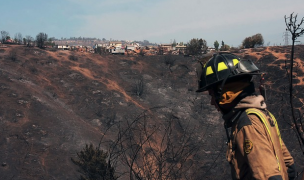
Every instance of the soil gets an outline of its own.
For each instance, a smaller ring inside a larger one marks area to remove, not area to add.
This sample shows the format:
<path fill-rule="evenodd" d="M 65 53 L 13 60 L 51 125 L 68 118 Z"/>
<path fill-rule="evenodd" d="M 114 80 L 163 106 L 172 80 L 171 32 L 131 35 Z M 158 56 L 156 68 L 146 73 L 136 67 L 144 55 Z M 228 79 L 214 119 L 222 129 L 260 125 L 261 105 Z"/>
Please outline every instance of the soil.
<path fill-rule="evenodd" d="M 176 138 L 183 133 L 183 128 L 177 128 L 189 126 L 194 127 L 195 141 L 200 143 L 200 147 L 196 156 L 191 156 L 196 175 L 194 179 L 230 179 L 230 168 L 225 158 L 226 136 L 220 115 L 209 103 L 210 99 L 207 93 L 195 93 L 197 86 L 195 69 L 198 61 L 192 57 L 170 56 L 170 64 L 167 56 L 146 56 L 100 55 L 82 52 L 46 50 L 18 45 L 8 45 L 8 47 L 0 49 L 0 138 L 0 173 L 3 179 L 25 180 L 30 179 L 76 179 L 81 175 L 77 171 L 78 167 L 72 163 L 71 158 L 75 158 L 78 152 L 83 149 L 85 145 L 91 143 L 97 146 L 102 138 L 103 142 L 114 141 L 117 136 L 117 128 L 110 128 L 118 124 L 124 124 L 134 119 L 144 112 L 152 116 L 151 123 L 158 123 L 166 121 L 170 115 L 179 126 L 176 127 Z M 304 167 L 304 159 L 295 132 L 291 125 L 290 116 L 288 86 L 288 78 L 285 67 L 289 67 L 290 46 L 286 47 L 269 47 L 245 50 L 236 54 L 244 58 L 250 58 L 259 66 L 262 71 L 267 73 L 265 83 L 268 89 L 267 94 L 268 109 L 277 117 L 283 139 L 286 145 L 295 159 L 299 173 Z M 295 103 L 299 113 L 303 114 L 304 46 L 296 46 L 295 57 L 295 75 L 293 80 L 296 84 L 294 90 L 297 96 Z M 158 135 L 152 147 L 157 149 L 157 145 L 160 140 Z M 105 143 L 102 147 L 106 151 L 110 145 Z M 138 89 L 139 81 L 143 83 L 143 89 Z"/>

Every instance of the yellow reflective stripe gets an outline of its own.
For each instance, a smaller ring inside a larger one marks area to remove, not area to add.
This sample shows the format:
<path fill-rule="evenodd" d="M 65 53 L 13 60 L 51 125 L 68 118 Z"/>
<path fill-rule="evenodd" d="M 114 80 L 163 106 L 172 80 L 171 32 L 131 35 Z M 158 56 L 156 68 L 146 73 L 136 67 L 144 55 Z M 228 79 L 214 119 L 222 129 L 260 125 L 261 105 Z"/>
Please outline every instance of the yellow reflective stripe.
<path fill-rule="evenodd" d="M 206 75 L 214 74 L 212 73 L 214 73 L 210 65 L 208 68 L 207 66 Z"/>
<path fill-rule="evenodd" d="M 233 62 L 234 66 L 239 63 L 239 60 L 237 59 L 233 59 Z"/>
<path fill-rule="evenodd" d="M 276 120 L 272 113 L 271 114 L 268 110 L 268 112 L 270 115 L 275 124 L 277 132 L 277 133 L 279 137 L 281 147 L 282 149 L 282 141 L 280 131 Z"/>
<path fill-rule="evenodd" d="M 216 71 L 221 71 L 229 68 L 227 66 L 224 62 L 220 62 L 219 64 L 218 62 L 218 70 Z"/>
<path fill-rule="evenodd" d="M 227 65 L 223 62 L 219 62 L 221 63 L 218 63 L 218 67 L 217 70 L 218 72 L 224 70 L 228 69 Z M 208 66 L 206 70 L 206 75 L 209 75 L 214 73 L 211 67 L 212 66 Z M 237 59 L 233 59 L 233 62 L 234 66 L 239 63 L 239 60 Z M 207 63 L 205 63 L 204 65 L 204 69 L 205 67 Z"/>
<path fill-rule="evenodd" d="M 270 136 L 271 141 L 273 145 L 274 146 L 275 146 L 274 143 L 273 139 L 271 135 L 271 133 L 266 120 L 263 114 L 259 111 L 258 110 L 249 108 L 249 109 L 246 110 L 246 113 L 249 114 L 255 114 L 261 119 L 267 130 Z M 279 160 L 276 152 L 275 147 L 274 148 L 275 154 L 279 168 L 280 171 L 281 169 L 281 168 Z"/>

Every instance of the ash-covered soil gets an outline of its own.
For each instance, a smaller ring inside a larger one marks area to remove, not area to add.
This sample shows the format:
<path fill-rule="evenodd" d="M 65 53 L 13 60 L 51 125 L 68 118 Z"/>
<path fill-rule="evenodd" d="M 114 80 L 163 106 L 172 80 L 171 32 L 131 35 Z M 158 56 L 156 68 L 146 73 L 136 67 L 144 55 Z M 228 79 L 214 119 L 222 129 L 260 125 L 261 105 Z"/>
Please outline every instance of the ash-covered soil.
<path fill-rule="evenodd" d="M 178 125 L 176 137 L 180 136 L 187 127 L 193 127 L 193 137 L 191 141 L 199 143 L 199 149 L 195 156 L 190 157 L 193 167 L 193 179 L 230 179 L 230 168 L 225 159 L 226 137 L 221 118 L 217 111 L 209 105 L 209 95 L 202 93 L 198 95 L 195 91 L 197 87 L 195 69 L 197 61 L 193 58 L 178 56 L 105 56 L 67 51 L 52 51 L 13 45 L 6 48 L 0 49 L 0 143 L 0 169 L 1 179 L 12 179 L 16 180 L 33 179 L 77 179 L 79 175 L 77 168 L 71 161 L 71 157 L 75 158 L 77 153 L 88 143 L 98 145 L 101 139 L 105 142 L 115 140 L 118 132 L 116 125 L 131 121 L 144 112 L 151 114 L 153 123 L 161 123 L 171 118 L 172 122 Z M 251 49 L 236 54 L 253 59 L 262 70 L 267 72 L 266 81 L 268 89 L 268 109 L 277 117 L 283 138 L 287 146 L 296 160 L 298 171 L 304 168 L 304 159 L 294 131 L 290 125 L 290 112 L 288 104 L 288 80 L 286 75 L 285 60 L 289 60 L 290 47 L 270 47 L 259 49 Z M 296 103 L 300 113 L 303 109 L 303 74 L 304 46 L 297 46 L 295 59 L 296 63 L 295 90 L 298 97 Z M 105 143 L 101 147 L 106 150 L 110 147 Z M 157 137 L 154 144 L 157 145 Z"/>

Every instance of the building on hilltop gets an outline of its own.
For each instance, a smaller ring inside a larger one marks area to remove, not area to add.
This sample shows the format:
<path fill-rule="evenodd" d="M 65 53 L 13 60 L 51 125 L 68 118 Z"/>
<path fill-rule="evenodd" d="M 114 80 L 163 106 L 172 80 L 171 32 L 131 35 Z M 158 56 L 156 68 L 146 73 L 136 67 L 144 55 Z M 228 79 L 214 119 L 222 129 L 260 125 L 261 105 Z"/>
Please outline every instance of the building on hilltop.
<path fill-rule="evenodd" d="M 66 50 L 70 50 L 70 46 L 68 45 L 56 45 L 55 48 L 57 49 Z"/>
<path fill-rule="evenodd" d="M 165 52 L 174 50 L 173 49 L 172 44 L 161 44 L 160 46 L 163 50 Z"/>
<path fill-rule="evenodd" d="M 184 45 L 178 45 L 180 44 L 176 45 L 175 49 L 177 49 L 175 50 L 179 52 L 179 54 L 185 54 L 186 50 L 187 47 Z"/>
<path fill-rule="evenodd" d="M 110 48 L 111 46 L 116 47 L 122 47 L 122 42 L 120 41 L 110 41 L 109 44 Z"/>

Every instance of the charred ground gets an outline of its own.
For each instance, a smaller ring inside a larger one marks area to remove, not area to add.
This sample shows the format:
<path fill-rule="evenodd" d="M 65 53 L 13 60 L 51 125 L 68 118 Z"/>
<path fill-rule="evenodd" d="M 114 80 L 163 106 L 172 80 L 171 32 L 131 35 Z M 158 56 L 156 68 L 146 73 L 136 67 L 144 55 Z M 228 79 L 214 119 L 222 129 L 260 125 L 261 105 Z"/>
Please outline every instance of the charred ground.
<path fill-rule="evenodd" d="M 0 49 L 0 128 L 0 164 L 0 173 L 3 179 L 75 179 L 79 176 L 76 166 L 69 160 L 88 143 L 98 144 L 101 138 L 110 141 L 116 139 L 117 129 L 115 125 L 134 119 L 144 111 L 149 112 L 154 123 L 165 121 L 171 116 L 177 132 L 176 137 L 183 133 L 184 127 L 188 126 L 195 127 L 193 142 L 199 142 L 201 147 L 196 155 L 190 158 L 195 167 L 196 179 L 227 179 L 230 175 L 230 168 L 225 159 L 226 139 L 223 126 L 218 113 L 209 104 L 209 98 L 207 94 L 196 94 L 196 76 L 195 69 L 197 61 L 193 58 L 178 56 L 104 56 L 67 51 L 51 51 L 14 45 Z M 269 89 L 267 102 L 269 110 L 273 112 L 279 121 L 284 141 L 296 160 L 298 170 L 303 169 L 303 158 L 295 134 L 290 125 L 288 99 L 288 81 L 285 68 L 285 60 L 289 60 L 290 47 L 269 47 L 258 49 L 252 49 L 236 53 L 241 56 L 253 59 L 262 70 L 268 73 L 266 77 L 266 82 Z M 303 75 L 304 46 L 297 46 L 295 59 L 297 72 L 295 79 L 298 84 L 296 88 L 298 99 L 297 108 L 303 107 Z M 103 149 L 109 148 L 104 144 Z"/>

